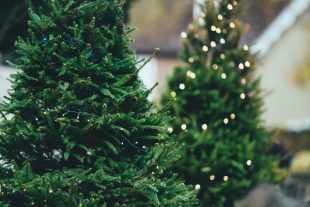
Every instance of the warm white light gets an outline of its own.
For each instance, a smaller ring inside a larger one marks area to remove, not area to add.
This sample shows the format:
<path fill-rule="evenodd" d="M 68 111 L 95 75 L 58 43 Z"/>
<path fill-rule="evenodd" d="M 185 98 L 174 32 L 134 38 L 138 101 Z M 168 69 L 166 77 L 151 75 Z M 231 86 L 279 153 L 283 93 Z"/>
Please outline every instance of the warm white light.
<path fill-rule="evenodd" d="M 230 28 L 234 29 L 235 27 L 235 25 L 232 21 L 230 24 Z"/>
<path fill-rule="evenodd" d="M 250 67 L 251 65 L 249 61 L 246 61 L 245 64 L 246 67 Z"/>
<path fill-rule="evenodd" d="M 175 98 L 176 96 L 176 92 L 172 91 L 174 92 L 171 92 L 170 96 L 171 94 L 171 97 Z"/>
<path fill-rule="evenodd" d="M 200 17 L 204 18 L 205 16 L 206 18 L 206 13 L 205 12 L 201 12 L 200 15 Z"/>
<path fill-rule="evenodd" d="M 228 10 L 232 10 L 233 8 L 234 7 L 230 4 L 228 4 L 227 7 Z"/>
<path fill-rule="evenodd" d="M 225 44 L 226 42 L 224 38 L 221 38 L 220 41 L 221 44 Z"/>
<path fill-rule="evenodd" d="M 221 33 L 221 29 L 219 28 L 217 28 L 216 31 L 216 33 L 220 34 Z"/>
<path fill-rule="evenodd" d="M 241 78 L 241 82 L 244 86 L 247 82 L 245 78 L 244 77 L 242 80 Z"/>
<path fill-rule="evenodd" d="M 192 73 L 191 71 L 187 71 L 187 76 L 190 77 Z"/>
<path fill-rule="evenodd" d="M 193 80 L 194 79 L 196 78 L 196 74 L 192 72 L 190 76 Z"/>
<path fill-rule="evenodd" d="M 182 130 L 186 130 L 187 129 L 187 125 L 186 124 L 182 124 L 181 127 Z"/>
<path fill-rule="evenodd" d="M 202 127 L 202 128 L 205 132 L 208 128 L 208 125 L 207 124 L 203 124 Z"/>
<path fill-rule="evenodd" d="M 171 127 L 169 127 L 168 130 L 169 133 L 172 133 L 173 132 L 173 128 Z"/>
<path fill-rule="evenodd" d="M 226 126 L 229 122 L 229 119 L 227 118 L 226 117 L 223 121 L 225 125 L 226 123 Z"/>
<path fill-rule="evenodd" d="M 224 176 L 223 179 L 226 183 L 229 179 L 229 177 L 228 176 Z"/>
<path fill-rule="evenodd" d="M 222 79 L 226 79 L 227 77 L 228 76 L 224 73 L 222 73 L 221 76 Z"/>
<path fill-rule="evenodd" d="M 247 98 L 246 97 L 246 96 L 243 92 L 241 95 L 240 93 L 240 98 L 243 99 Z"/>
<path fill-rule="evenodd" d="M 179 86 L 180 89 L 183 90 L 185 89 L 185 84 L 181 83 Z"/>
<path fill-rule="evenodd" d="M 244 45 L 243 48 L 245 51 L 248 51 L 249 49 L 248 45 Z"/>
<path fill-rule="evenodd" d="M 194 25 L 193 24 L 189 24 L 188 27 L 188 29 L 192 30 L 193 28 L 194 30 Z"/>
<path fill-rule="evenodd" d="M 211 175 L 210 178 L 211 181 L 215 180 L 215 176 L 213 175 Z"/>
<path fill-rule="evenodd" d="M 220 54 L 220 58 L 223 59 L 225 59 L 225 54 L 221 53 L 223 54 Z"/>
<path fill-rule="evenodd" d="M 251 160 L 247 160 L 246 164 L 249 166 L 253 165 L 252 164 L 252 161 Z"/>
<path fill-rule="evenodd" d="M 211 27 L 211 31 L 216 31 L 217 28 L 213 25 Z"/>
<path fill-rule="evenodd" d="M 196 186 L 195 184 L 195 189 L 198 190 L 202 189 L 201 188 L 201 187 L 198 183 Z"/>
<path fill-rule="evenodd" d="M 239 67 L 239 69 L 243 70 L 244 68 L 244 64 L 242 63 L 240 63 L 238 67 Z"/>
<path fill-rule="evenodd" d="M 202 49 L 205 53 L 206 52 L 208 51 L 208 48 L 205 44 Z"/>
<path fill-rule="evenodd" d="M 198 20 L 199 24 L 202 26 L 206 25 L 205 24 L 205 21 L 201 16 Z"/>
<path fill-rule="evenodd" d="M 223 20 L 223 16 L 219 14 L 217 18 L 219 19 L 217 20 Z"/>
<path fill-rule="evenodd" d="M 180 36 L 182 36 L 180 37 L 184 39 L 187 38 L 187 33 L 186 32 L 182 32 Z"/>
<path fill-rule="evenodd" d="M 234 120 L 236 117 L 236 116 L 233 112 L 230 116 L 230 118 Z"/>
<path fill-rule="evenodd" d="M 216 44 L 213 40 L 210 45 L 212 46 L 210 47 L 216 47 Z"/>
<path fill-rule="evenodd" d="M 237 1 L 233 1 L 233 5 L 236 6 L 238 5 L 238 2 Z"/>
<path fill-rule="evenodd" d="M 212 66 L 214 70 L 217 70 L 218 69 L 218 65 L 217 64 L 213 64 Z"/>

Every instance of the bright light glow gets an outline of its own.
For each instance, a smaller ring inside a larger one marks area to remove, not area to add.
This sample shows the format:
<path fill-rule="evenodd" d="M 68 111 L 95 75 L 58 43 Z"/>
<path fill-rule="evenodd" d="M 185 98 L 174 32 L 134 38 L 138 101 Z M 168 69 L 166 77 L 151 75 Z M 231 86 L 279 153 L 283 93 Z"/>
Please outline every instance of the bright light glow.
<path fill-rule="evenodd" d="M 180 89 L 183 90 L 185 89 L 185 84 L 181 83 L 179 86 Z"/>
<path fill-rule="evenodd" d="M 240 96 L 241 99 L 245 99 L 246 97 L 247 96 L 243 93 L 241 93 Z"/>
<path fill-rule="evenodd" d="M 208 125 L 207 124 L 203 124 L 202 127 L 202 128 L 205 132 L 208 128 Z"/>
<path fill-rule="evenodd" d="M 182 32 L 180 36 L 182 36 L 180 37 L 184 39 L 187 38 L 187 33 L 186 32 Z"/>
<path fill-rule="evenodd" d="M 208 51 L 208 48 L 205 44 L 202 49 L 205 53 L 206 52 Z"/>
<path fill-rule="evenodd" d="M 222 79 L 226 79 L 227 77 L 228 76 L 224 73 L 222 73 L 221 76 Z"/>
<path fill-rule="evenodd" d="M 186 130 L 187 129 L 187 125 L 186 124 L 182 124 L 181 127 L 182 130 Z"/>
<path fill-rule="evenodd" d="M 216 44 L 213 40 L 210 45 L 212 46 L 210 47 L 216 47 Z"/>
<path fill-rule="evenodd" d="M 176 92 L 172 91 L 174 92 L 171 92 L 170 96 L 171 94 L 171 97 L 175 98 L 176 96 Z"/>

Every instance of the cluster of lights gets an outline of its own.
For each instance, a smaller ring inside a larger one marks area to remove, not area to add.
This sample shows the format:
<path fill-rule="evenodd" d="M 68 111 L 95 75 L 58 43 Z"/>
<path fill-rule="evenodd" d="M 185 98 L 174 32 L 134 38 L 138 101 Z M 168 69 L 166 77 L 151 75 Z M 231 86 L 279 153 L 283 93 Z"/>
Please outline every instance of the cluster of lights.
<path fill-rule="evenodd" d="M 196 74 L 194 72 L 188 71 L 187 74 L 187 76 L 193 79 L 197 78 L 196 77 Z"/>

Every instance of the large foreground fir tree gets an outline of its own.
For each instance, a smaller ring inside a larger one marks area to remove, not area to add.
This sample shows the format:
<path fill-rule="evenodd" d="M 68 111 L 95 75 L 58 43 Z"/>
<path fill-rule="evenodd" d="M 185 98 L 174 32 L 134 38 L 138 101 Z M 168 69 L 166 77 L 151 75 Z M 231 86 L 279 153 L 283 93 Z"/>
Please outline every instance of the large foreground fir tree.
<path fill-rule="evenodd" d="M 176 117 L 167 130 L 171 133 L 176 133 L 184 136 L 185 146 L 182 156 L 176 167 L 185 177 L 189 183 L 201 185 L 200 195 L 201 206 L 224 207 L 233 206 L 235 201 L 245 194 L 254 185 L 263 180 L 273 180 L 274 176 L 273 170 L 278 160 L 268 153 L 272 144 L 271 135 L 263 126 L 260 116 L 262 112 L 262 96 L 258 80 L 250 81 L 251 75 L 255 67 L 254 57 L 250 55 L 248 45 L 238 47 L 239 41 L 243 28 L 241 24 L 236 18 L 238 11 L 237 6 L 239 1 L 233 0 L 224 0 L 220 1 L 206 0 L 196 24 L 190 25 L 187 33 L 183 32 L 181 37 L 185 43 L 180 57 L 186 62 L 186 66 L 178 67 L 169 81 L 169 90 L 163 99 L 164 104 L 173 97 L 175 101 L 173 105 L 172 114 Z"/>
<path fill-rule="evenodd" d="M 130 41 L 128 34 L 131 30 L 125 27 L 122 8 L 124 1 L 120 0 L 50 0 L 45 2 L 39 11 L 30 11 L 29 38 L 17 41 L 17 51 L 20 56 L 14 65 L 20 71 L 12 79 L 13 88 L 6 102 L 1 105 L 1 112 L 3 119 L 0 125 L 0 207 L 11 207 L 46 206 L 50 207 L 153 206 L 193 206 L 196 202 L 194 189 L 178 180 L 177 175 L 169 173 L 171 164 L 178 155 L 178 141 L 164 133 L 168 119 L 164 112 L 154 112 L 152 104 L 146 100 L 151 90 L 146 90 L 137 76 L 140 69 L 137 65 L 136 56 L 129 47 Z"/>

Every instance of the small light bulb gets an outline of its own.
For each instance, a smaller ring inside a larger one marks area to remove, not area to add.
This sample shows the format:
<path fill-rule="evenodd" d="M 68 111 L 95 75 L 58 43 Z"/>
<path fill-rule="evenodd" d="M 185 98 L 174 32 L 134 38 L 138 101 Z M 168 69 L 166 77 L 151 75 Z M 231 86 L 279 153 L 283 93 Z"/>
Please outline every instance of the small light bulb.
<path fill-rule="evenodd" d="M 228 10 L 232 10 L 233 8 L 234 7 L 230 4 L 228 4 L 227 7 Z"/>
<path fill-rule="evenodd" d="M 208 125 L 207 124 L 203 124 L 202 127 L 202 128 L 205 132 L 208 128 Z"/>
<path fill-rule="evenodd" d="M 173 128 L 172 127 L 168 127 L 168 131 L 169 133 L 173 133 Z"/>
<path fill-rule="evenodd" d="M 216 47 L 216 44 L 213 40 L 210 45 L 212 46 L 210 47 Z"/>
<path fill-rule="evenodd" d="M 220 58 L 223 59 L 225 59 L 225 54 L 221 53 L 223 54 L 220 54 Z"/>
<path fill-rule="evenodd" d="M 192 72 L 190 76 L 193 80 L 194 79 L 196 78 L 196 74 Z"/>
<path fill-rule="evenodd" d="M 245 78 L 242 78 L 241 81 L 241 82 L 244 86 L 247 82 Z"/>
<path fill-rule="evenodd" d="M 223 121 L 226 126 L 229 122 L 229 119 L 227 118 L 226 117 Z"/>
<path fill-rule="evenodd" d="M 217 70 L 218 69 L 218 65 L 217 64 L 213 64 L 212 66 L 214 70 Z"/>
<path fill-rule="evenodd" d="M 176 92 L 172 91 L 174 92 L 171 92 L 170 96 L 171 94 L 171 97 L 175 98 L 176 96 Z"/>
<path fill-rule="evenodd" d="M 210 178 L 211 181 L 214 181 L 215 180 L 215 176 L 213 175 L 211 175 Z"/>
<path fill-rule="evenodd" d="M 194 58 L 190 57 L 188 60 L 189 63 L 193 63 L 194 62 Z"/>
<path fill-rule="evenodd" d="M 185 88 L 185 84 L 181 83 L 179 86 L 180 90 L 184 90 Z"/>
<path fill-rule="evenodd" d="M 221 44 L 225 44 L 226 42 L 224 38 L 221 38 L 220 41 Z"/>
<path fill-rule="evenodd" d="M 204 18 L 205 16 L 206 18 L 206 13 L 205 12 L 201 12 L 200 15 L 200 17 Z"/>
<path fill-rule="evenodd" d="M 238 2 L 237 1 L 233 1 L 233 5 L 236 6 L 238 5 Z"/>
<path fill-rule="evenodd" d="M 206 52 L 208 51 L 208 48 L 205 44 L 202 48 L 203 51 Z"/>
<path fill-rule="evenodd" d="M 186 32 L 182 32 L 180 36 L 182 36 L 180 37 L 184 39 L 187 38 L 187 33 Z"/>
<path fill-rule="evenodd" d="M 202 26 L 206 25 L 205 24 L 205 21 L 201 16 L 198 20 L 199 24 Z"/>
<path fill-rule="evenodd" d="M 242 63 L 240 63 L 238 67 L 239 67 L 239 69 L 243 70 L 244 68 L 244 64 Z"/>
<path fill-rule="evenodd" d="M 222 79 L 226 79 L 227 77 L 228 76 L 224 73 L 222 73 L 221 76 Z"/>
<path fill-rule="evenodd" d="M 230 24 L 230 28 L 234 29 L 235 27 L 235 25 L 232 21 Z"/>
<path fill-rule="evenodd" d="M 247 96 L 243 93 L 241 93 L 240 96 L 241 99 L 245 99 L 246 97 Z"/>
<path fill-rule="evenodd" d="M 211 31 L 216 31 L 217 28 L 213 25 L 211 27 Z"/>
<path fill-rule="evenodd" d="M 202 189 L 201 188 L 201 187 L 198 183 L 196 186 L 195 184 L 195 189 L 198 190 Z"/>
<path fill-rule="evenodd" d="M 216 31 L 216 33 L 220 34 L 221 33 L 221 29 L 219 28 L 217 28 Z"/>
<path fill-rule="evenodd" d="M 248 51 L 249 49 L 248 45 L 244 45 L 243 48 L 245 51 Z"/>
<path fill-rule="evenodd" d="M 236 117 L 236 116 L 233 112 L 230 116 L 230 117 L 233 121 Z"/>
<path fill-rule="evenodd" d="M 192 73 L 191 71 L 187 71 L 187 73 L 186 73 L 188 77 L 190 77 Z"/>
<path fill-rule="evenodd" d="M 223 17 L 220 13 L 217 17 L 219 21 L 220 19 L 220 21 L 223 20 Z"/>
<path fill-rule="evenodd" d="M 246 61 L 245 64 L 246 67 L 250 67 L 251 65 L 249 61 Z"/>
<path fill-rule="evenodd" d="M 224 176 L 223 179 L 226 183 L 229 179 L 229 177 L 228 176 Z"/>
<path fill-rule="evenodd" d="M 187 125 L 186 124 L 182 124 L 181 127 L 182 130 L 186 130 L 187 129 Z"/>
<path fill-rule="evenodd" d="M 253 165 L 252 164 L 252 161 L 251 160 L 247 160 L 246 164 L 249 166 Z"/>

